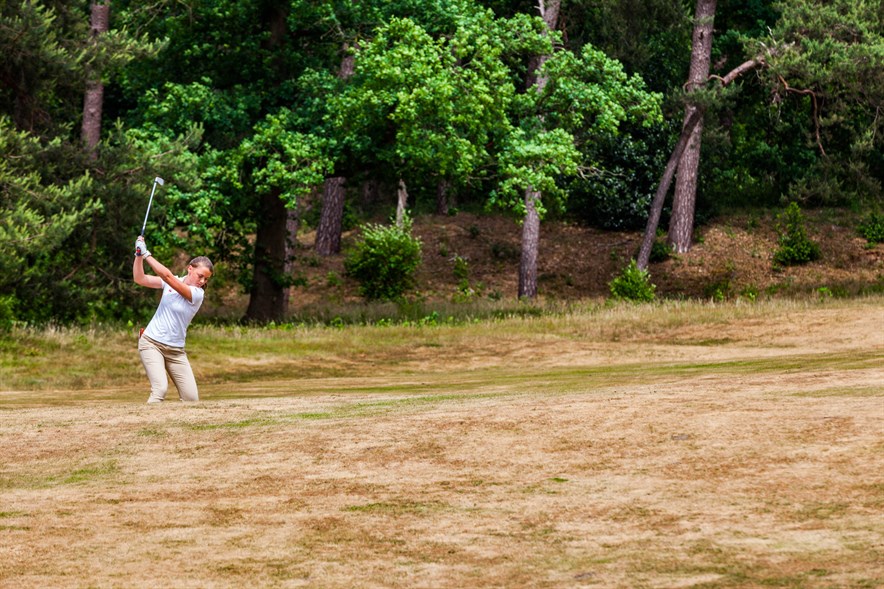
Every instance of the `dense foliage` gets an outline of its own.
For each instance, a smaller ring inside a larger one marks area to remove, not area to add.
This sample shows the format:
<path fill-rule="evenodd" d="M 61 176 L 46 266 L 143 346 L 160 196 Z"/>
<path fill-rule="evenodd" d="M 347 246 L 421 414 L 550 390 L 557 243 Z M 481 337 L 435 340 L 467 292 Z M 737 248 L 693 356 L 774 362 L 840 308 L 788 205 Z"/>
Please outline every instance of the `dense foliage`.
<path fill-rule="evenodd" d="M 99 36 L 91 34 L 88 2 L 11 0 L 0 5 L 0 250 L 0 316 L 7 322 L 139 320 L 152 311 L 151 297 L 131 286 L 131 240 L 139 231 L 153 177 L 165 178 L 148 222 L 147 239 L 156 256 L 205 253 L 220 263 L 219 282 L 251 289 L 267 255 L 257 247 L 271 220 L 289 211 L 296 223 L 318 218 L 323 182 L 334 175 L 347 178 L 347 209 L 367 220 L 387 217 L 395 203 L 396 186 L 407 186 L 412 211 L 434 210 L 437 195 L 446 191 L 459 208 L 507 210 L 519 219 L 525 212 L 523 189 L 542 190 L 541 211 L 609 229 L 642 228 L 663 167 L 679 132 L 690 49 L 692 3 L 669 0 L 575 0 L 563 3 L 558 31 L 548 31 L 533 0 L 217 0 L 145 3 L 122 0 L 111 3 L 111 29 Z M 762 64 L 725 92 L 709 92 L 698 196 L 698 217 L 738 206 L 845 205 L 879 211 L 884 175 L 884 116 L 884 31 L 877 2 L 762 1 L 717 3 L 712 72 L 719 77 L 750 57 L 763 56 Z M 92 151 L 83 144 L 84 92 L 96 78 L 104 84 L 104 110 L 100 145 Z M 542 88 L 527 83 L 535 58 L 546 55 Z"/>

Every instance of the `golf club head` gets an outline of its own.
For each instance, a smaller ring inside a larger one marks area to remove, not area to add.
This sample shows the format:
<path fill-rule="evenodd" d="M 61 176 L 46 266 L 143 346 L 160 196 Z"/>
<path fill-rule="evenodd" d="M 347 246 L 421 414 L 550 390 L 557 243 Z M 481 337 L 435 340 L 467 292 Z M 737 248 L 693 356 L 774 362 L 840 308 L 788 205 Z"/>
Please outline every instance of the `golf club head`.
<path fill-rule="evenodd" d="M 155 190 L 157 184 L 164 185 L 164 180 L 160 177 L 155 177 L 155 179 L 151 190 L 150 197 L 142 228 L 140 235 L 144 237 L 148 217 L 154 194 Z"/>

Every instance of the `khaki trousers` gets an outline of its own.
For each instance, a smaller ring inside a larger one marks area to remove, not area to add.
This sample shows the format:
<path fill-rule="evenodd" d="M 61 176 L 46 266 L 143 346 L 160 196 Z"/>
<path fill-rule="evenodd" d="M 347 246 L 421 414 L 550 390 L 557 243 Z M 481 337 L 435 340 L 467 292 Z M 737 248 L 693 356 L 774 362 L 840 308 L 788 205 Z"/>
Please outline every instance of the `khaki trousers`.
<path fill-rule="evenodd" d="M 184 348 L 168 346 L 155 341 L 146 336 L 142 335 L 139 339 L 138 349 L 151 386 L 151 392 L 147 403 L 159 403 L 164 401 L 168 387 L 167 372 L 176 386 L 181 400 L 194 402 L 199 400 L 197 385 Z"/>

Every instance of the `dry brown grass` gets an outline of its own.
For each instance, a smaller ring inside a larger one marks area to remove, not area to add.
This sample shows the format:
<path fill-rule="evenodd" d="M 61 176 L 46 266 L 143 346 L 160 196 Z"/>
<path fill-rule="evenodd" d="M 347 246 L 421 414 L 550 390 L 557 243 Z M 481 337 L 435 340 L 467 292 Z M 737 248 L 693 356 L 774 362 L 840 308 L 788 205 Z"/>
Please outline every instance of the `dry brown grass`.
<path fill-rule="evenodd" d="M 142 382 L 93 380 L 97 387 L 40 391 L 38 386 L 0 392 L 0 587 L 811 587 L 876 587 L 884 585 L 884 306 L 879 298 L 856 301 L 754 308 L 680 306 L 608 309 L 595 314 L 432 329 L 366 328 L 275 334 L 270 339 L 286 350 L 285 337 L 315 341 L 295 359 L 274 355 L 265 341 L 253 361 L 228 349 L 242 374 L 224 373 L 220 357 L 210 350 L 220 336 L 205 331 L 192 344 L 203 374 L 202 404 L 145 407 Z M 322 360 L 350 359 L 347 372 L 322 373 L 314 366 Z M 300 364 L 312 366 L 309 379 L 299 377 Z M 71 353 L 73 344 L 60 335 L 59 346 Z"/>

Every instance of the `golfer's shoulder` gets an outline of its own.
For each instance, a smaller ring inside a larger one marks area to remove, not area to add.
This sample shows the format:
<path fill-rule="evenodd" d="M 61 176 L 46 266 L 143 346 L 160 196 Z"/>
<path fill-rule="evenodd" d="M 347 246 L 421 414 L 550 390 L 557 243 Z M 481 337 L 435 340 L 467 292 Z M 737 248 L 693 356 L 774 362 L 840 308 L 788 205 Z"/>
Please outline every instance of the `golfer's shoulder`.
<path fill-rule="evenodd" d="M 204 298 L 204 289 L 197 286 L 189 286 L 191 293 L 192 300 L 191 301 L 194 305 L 202 302 Z"/>

